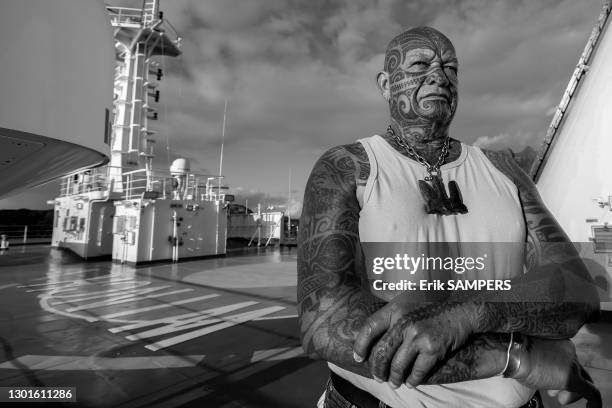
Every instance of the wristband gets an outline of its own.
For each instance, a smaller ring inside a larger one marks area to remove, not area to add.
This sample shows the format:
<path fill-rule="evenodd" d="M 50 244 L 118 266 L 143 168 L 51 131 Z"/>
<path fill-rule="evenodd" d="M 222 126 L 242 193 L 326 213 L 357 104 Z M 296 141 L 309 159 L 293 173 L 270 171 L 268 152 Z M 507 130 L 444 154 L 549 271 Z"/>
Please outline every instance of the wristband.
<path fill-rule="evenodd" d="M 504 375 L 504 374 L 508 368 L 509 363 L 510 359 L 510 352 L 513 342 L 514 332 L 510 333 L 510 338 L 507 349 L 505 366 L 504 367 L 498 375 Z"/>
<path fill-rule="evenodd" d="M 518 372 L 521 365 L 520 355 L 524 345 L 522 336 L 519 333 L 513 334 L 511 344 L 509 348 L 508 357 L 508 363 L 502 375 L 507 378 L 514 378 Z"/>

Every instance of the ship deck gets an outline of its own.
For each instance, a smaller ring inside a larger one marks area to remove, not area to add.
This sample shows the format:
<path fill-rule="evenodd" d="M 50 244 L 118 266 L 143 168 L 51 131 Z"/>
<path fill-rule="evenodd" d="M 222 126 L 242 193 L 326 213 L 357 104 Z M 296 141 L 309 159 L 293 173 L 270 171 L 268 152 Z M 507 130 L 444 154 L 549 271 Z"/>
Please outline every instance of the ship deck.
<path fill-rule="evenodd" d="M 167 264 L 156 264 L 135 268 L 108 262 L 83 262 L 68 252 L 39 245 L 12 248 L 0 255 L 0 336 L 3 352 L 0 362 L 0 386 L 50 386 L 75 387 L 78 406 L 157 407 L 314 407 L 327 379 L 326 364 L 308 359 L 300 348 L 296 309 L 296 248 L 288 248 L 237 252 L 228 257 Z M 575 339 L 580 357 L 604 395 L 604 406 L 612 406 L 612 321 L 606 313 L 601 321 L 584 327 Z M 557 406 L 549 401 L 547 408 Z"/>

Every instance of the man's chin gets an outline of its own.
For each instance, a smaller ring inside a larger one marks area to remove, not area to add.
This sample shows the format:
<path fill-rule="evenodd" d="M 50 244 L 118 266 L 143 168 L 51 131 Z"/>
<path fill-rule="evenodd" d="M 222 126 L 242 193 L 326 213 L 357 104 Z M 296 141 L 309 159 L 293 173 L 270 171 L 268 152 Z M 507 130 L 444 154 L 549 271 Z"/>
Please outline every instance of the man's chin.
<path fill-rule="evenodd" d="M 447 99 L 443 97 L 422 98 L 419 102 L 418 107 L 418 115 L 424 118 L 434 121 L 446 122 L 452 118 L 453 114 L 451 105 Z"/>

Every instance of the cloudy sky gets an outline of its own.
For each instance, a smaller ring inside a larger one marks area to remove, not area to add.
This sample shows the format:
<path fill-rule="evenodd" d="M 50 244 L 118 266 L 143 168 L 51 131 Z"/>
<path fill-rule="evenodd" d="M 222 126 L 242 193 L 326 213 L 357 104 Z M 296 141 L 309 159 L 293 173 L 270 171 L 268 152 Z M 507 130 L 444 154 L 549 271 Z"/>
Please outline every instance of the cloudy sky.
<path fill-rule="evenodd" d="M 183 56 L 164 62 L 166 74 L 161 87 L 162 97 L 159 107 L 161 119 L 157 124 L 157 166 L 166 167 L 169 159 L 180 156 L 189 158 L 194 169 L 210 173 L 218 172 L 224 101 L 229 103 L 226 132 L 223 173 L 238 202 L 278 203 L 287 201 L 290 179 L 293 207 L 299 206 L 304 186 L 313 163 L 327 148 L 384 131 L 387 124 L 386 106 L 375 85 L 375 76 L 382 66 L 385 45 L 394 35 L 411 26 L 428 25 L 439 29 L 454 42 L 459 59 L 459 108 L 450 132 L 452 136 L 468 143 L 495 148 L 508 147 L 518 151 L 528 145 L 539 147 L 551 117 L 601 9 L 602 0 L 227 0 L 162 0 L 161 7 L 166 17 L 183 37 Z M 0 201 L 0 208 L 48 208 L 43 203 L 57 192 L 56 185 L 49 185 Z M 141 0 L 113 0 L 113 5 L 138 6 Z"/>

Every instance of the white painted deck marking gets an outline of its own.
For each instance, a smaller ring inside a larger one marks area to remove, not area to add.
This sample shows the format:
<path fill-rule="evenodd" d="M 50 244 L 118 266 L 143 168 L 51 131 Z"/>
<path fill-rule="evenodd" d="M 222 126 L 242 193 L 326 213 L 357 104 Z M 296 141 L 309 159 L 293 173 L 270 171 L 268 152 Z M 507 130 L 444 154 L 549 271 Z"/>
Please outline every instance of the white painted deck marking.
<path fill-rule="evenodd" d="M 273 306 L 266 308 L 231 316 L 224 318 L 225 322 L 201 329 L 197 330 L 151 344 L 145 346 L 148 350 L 156 351 L 181 343 L 206 335 L 210 333 L 234 326 L 245 322 L 252 319 L 283 310 L 286 307 L 280 306 Z"/>
<path fill-rule="evenodd" d="M 102 275 L 104 276 L 73 280 L 75 279 L 46 283 L 34 284 L 22 285 L 18 287 L 23 288 L 41 286 L 47 286 L 67 283 L 76 284 L 88 283 L 89 281 L 93 281 L 97 280 L 110 278 L 117 275 Z M 120 280 L 134 280 L 134 277 L 127 277 Z M 47 279 L 49 277 L 39 278 L 40 279 Z"/>
<path fill-rule="evenodd" d="M 135 302 L 193 291 L 192 287 L 180 289 L 173 285 L 156 286 L 154 282 L 140 280 L 137 276 L 107 275 L 86 279 L 65 280 L 28 285 L 21 285 L 26 291 L 39 292 L 40 304 L 43 309 L 51 313 L 72 318 L 83 319 L 90 322 L 105 321 L 118 326 L 108 329 L 112 333 L 132 332 L 124 338 L 131 341 L 139 340 L 145 342 L 144 347 L 152 351 L 157 351 L 254 320 L 268 320 L 297 318 L 295 314 L 289 315 L 269 316 L 288 309 L 284 306 L 272 306 L 254 310 L 248 310 L 252 306 L 260 304 L 256 301 L 247 301 L 200 310 L 197 306 L 184 310 L 188 313 L 182 313 L 179 306 L 219 297 L 219 294 L 209 294 L 150 306 L 133 308 L 134 304 L 121 308 L 132 308 L 98 316 L 87 313 L 82 314 L 77 312 Z M 155 367 L 170 366 L 175 363 L 159 360 L 153 361 L 151 357 L 126 357 L 116 358 L 69 356 L 26 356 L 15 360 L 0 363 L 0 368 L 16 367 L 45 370 L 132 369 L 145 369 L 154 363 Z M 282 349 L 262 350 L 253 354 L 253 361 L 270 361 L 291 358 L 303 353 L 300 348 L 287 347 Z M 170 316 L 155 313 L 152 320 L 144 320 L 130 316 L 169 308 L 176 309 L 168 312 L 181 313 Z M 244 308 L 248 311 L 227 316 L 230 313 Z M 159 341 L 150 343 L 155 337 Z M 128 319 L 120 319 L 126 315 Z"/>
<path fill-rule="evenodd" d="M 174 356 L 175 355 L 157 356 L 119 357 L 115 358 L 109 357 L 81 356 L 58 356 L 36 355 L 25 355 L 13 360 L 7 361 L 0 364 L 0 369 L 10 369 L 23 370 L 25 366 L 30 370 L 46 370 L 53 371 L 76 370 L 133 370 L 188 367 L 196 366 L 206 355 L 194 355 Z"/>
<path fill-rule="evenodd" d="M 58 304 L 72 302 L 76 302 L 93 299 L 100 298 L 122 293 L 127 294 L 134 292 L 138 288 L 143 286 L 147 286 L 150 282 L 142 282 L 137 285 L 133 285 L 123 288 L 100 290 L 102 291 L 83 292 L 75 294 L 59 295 L 54 295 L 54 304 Z M 44 296 L 43 294 L 38 296 Z"/>
<path fill-rule="evenodd" d="M 109 298 L 103 301 L 99 301 L 78 306 L 66 309 L 69 313 L 82 310 L 87 310 L 101 307 L 110 306 L 123 303 L 135 301 L 140 297 L 146 297 L 144 295 L 148 293 L 155 292 L 164 289 L 170 288 L 172 285 L 165 285 L 145 289 L 141 289 L 130 294 L 125 295 L 121 295 Z"/>
<path fill-rule="evenodd" d="M 50 287 L 43 287 L 45 288 L 33 289 L 27 289 L 26 291 L 27 293 L 38 292 L 48 292 L 53 290 L 56 288 Z M 75 288 L 77 288 L 81 286 L 81 284 L 75 282 L 71 284 L 66 284 L 61 286 L 62 289 Z"/>
<path fill-rule="evenodd" d="M 99 267 L 93 269 L 87 269 L 83 270 L 62 272 L 58 274 L 62 277 L 72 275 L 82 274 L 84 273 L 96 271 L 100 271 Z M 51 277 L 48 275 L 43 277 L 31 279 L 30 281 L 39 281 L 48 279 Z M 116 272 L 104 275 L 107 277 L 112 275 L 116 275 L 119 273 Z"/>
<path fill-rule="evenodd" d="M 188 288 L 186 289 L 182 289 L 166 292 L 158 293 L 150 295 L 144 295 L 137 293 L 135 295 L 131 295 L 122 299 L 120 297 L 115 299 L 121 299 L 110 304 L 101 306 L 91 306 L 94 304 L 90 304 L 89 307 L 84 307 L 87 306 L 72 308 L 79 310 L 84 310 L 93 308 L 98 307 L 113 306 L 124 303 L 136 302 L 148 299 L 152 299 L 193 291 L 193 289 Z M 75 311 L 71 309 L 67 309 L 67 311 Z M 67 301 L 71 303 L 73 301 Z M 102 301 L 97 303 L 103 303 Z M 56 305 L 56 303 L 53 304 Z"/>
<path fill-rule="evenodd" d="M 305 354 L 301 347 L 286 347 L 284 348 L 280 348 L 264 350 L 259 350 L 254 352 L 250 361 L 252 363 L 263 361 L 273 361 L 284 360 L 296 357 Z"/>
<path fill-rule="evenodd" d="M 129 281 L 136 282 L 133 278 L 125 278 L 121 279 L 115 279 L 110 282 L 99 283 L 95 283 L 89 282 L 86 280 L 71 281 L 73 283 L 64 285 L 58 288 L 50 287 L 52 288 L 29 289 L 25 291 L 27 292 L 47 291 L 56 294 L 68 291 L 69 292 L 79 289 L 84 286 L 91 284 L 95 284 L 101 286 L 107 286 L 119 284 Z M 51 285 L 55 285 L 55 283 L 51 284 L 44 284 L 48 286 Z M 146 284 L 150 284 L 150 282 L 146 282 Z"/>
<path fill-rule="evenodd" d="M 274 316 L 270 316 L 262 317 L 254 319 L 252 320 L 258 321 L 267 320 L 286 319 L 292 318 L 296 318 L 299 316 L 296 314 L 292 315 Z"/>
<path fill-rule="evenodd" d="M 41 286 L 51 286 L 65 284 L 70 284 L 74 285 L 79 283 L 79 281 L 71 280 L 67 280 L 69 281 L 60 281 L 54 282 L 48 283 L 50 282 L 45 283 L 35 284 L 24 285 L 20 285 L 19 288 L 29 288 Z"/>
<path fill-rule="evenodd" d="M 165 323 L 176 323 L 192 321 L 194 319 L 186 319 L 196 317 L 200 318 L 214 316 L 257 304 L 259 302 L 253 301 L 248 301 L 235 304 L 219 307 L 209 309 L 198 312 L 176 315 L 153 320 L 143 321 L 109 329 L 110 333 L 118 333 L 124 331 L 147 327 Z"/>
<path fill-rule="evenodd" d="M 173 306 L 186 304 L 220 296 L 221 295 L 215 294 L 201 296 L 200 297 L 190 298 L 178 301 L 170 302 L 160 305 L 139 308 L 100 316 L 100 319 L 112 319 L 123 316 L 156 310 L 172 307 Z"/>
<path fill-rule="evenodd" d="M 223 318 L 216 318 L 213 316 L 218 316 L 232 311 L 257 304 L 258 302 L 251 301 L 219 307 L 207 310 L 205 313 L 200 313 L 198 316 L 187 319 L 171 321 L 167 325 L 157 328 L 138 333 L 139 334 L 126 336 L 126 339 L 131 340 L 136 340 L 154 337 L 207 325 L 220 322 L 224 320 Z"/>

